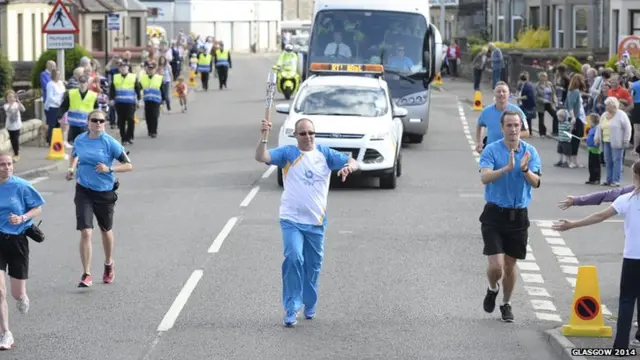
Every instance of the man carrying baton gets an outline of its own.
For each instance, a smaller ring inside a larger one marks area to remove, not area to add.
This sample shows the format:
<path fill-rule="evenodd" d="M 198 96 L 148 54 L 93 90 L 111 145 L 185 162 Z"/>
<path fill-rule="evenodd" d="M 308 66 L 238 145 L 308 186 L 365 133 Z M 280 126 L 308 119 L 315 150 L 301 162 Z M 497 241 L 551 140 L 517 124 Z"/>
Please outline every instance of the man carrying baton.
<path fill-rule="evenodd" d="M 261 125 L 262 137 L 256 148 L 255 159 L 268 165 L 274 165 L 284 169 L 284 188 L 280 206 L 280 223 L 283 237 L 284 257 L 282 268 L 284 319 L 284 326 L 291 327 L 297 325 L 297 315 L 304 304 L 305 319 L 315 318 L 318 293 L 318 281 L 324 254 L 324 241 L 326 225 L 326 210 L 331 172 L 336 170 L 343 181 L 359 167 L 356 161 L 344 154 L 324 146 L 316 145 L 314 141 L 315 133 L 314 126 L 311 120 L 303 118 L 297 121 L 294 127 L 294 134 L 297 140 L 297 146 L 289 145 L 267 150 L 268 134 L 272 125 L 268 119 L 262 120 Z"/>

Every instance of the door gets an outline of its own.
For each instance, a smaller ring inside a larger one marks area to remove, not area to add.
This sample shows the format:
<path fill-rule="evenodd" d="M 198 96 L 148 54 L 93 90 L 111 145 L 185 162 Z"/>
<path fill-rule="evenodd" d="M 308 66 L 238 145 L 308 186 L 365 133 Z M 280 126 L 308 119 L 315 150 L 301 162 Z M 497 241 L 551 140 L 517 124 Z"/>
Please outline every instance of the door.
<path fill-rule="evenodd" d="M 250 52 L 250 39 L 251 41 L 250 32 L 250 22 L 244 22 L 240 21 L 233 23 L 232 46 L 233 51 L 238 52 Z"/>
<path fill-rule="evenodd" d="M 259 51 L 267 51 L 269 48 L 269 22 L 267 21 L 261 21 L 258 25 L 258 47 Z"/>

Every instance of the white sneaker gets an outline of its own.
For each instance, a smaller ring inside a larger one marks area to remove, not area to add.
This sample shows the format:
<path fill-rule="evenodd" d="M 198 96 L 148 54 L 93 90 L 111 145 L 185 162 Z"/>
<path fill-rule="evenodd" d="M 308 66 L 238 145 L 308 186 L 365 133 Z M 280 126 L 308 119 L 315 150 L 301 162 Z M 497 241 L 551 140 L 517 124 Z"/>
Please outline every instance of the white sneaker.
<path fill-rule="evenodd" d="M 635 339 L 631 341 L 630 346 L 635 347 L 640 347 L 640 341 L 636 339 Z"/>
<path fill-rule="evenodd" d="M 28 312 L 30 304 L 29 299 L 26 295 L 23 299 L 17 300 L 17 306 L 18 310 L 21 314 L 25 314 Z"/>
<path fill-rule="evenodd" d="M 0 339 L 0 350 L 9 350 L 13 348 L 14 346 L 14 339 L 12 333 L 8 331 L 4 333 Z"/>
<path fill-rule="evenodd" d="M 634 324 L 635 327 L 638 327 L 638 322 L 637 320 Z"/>

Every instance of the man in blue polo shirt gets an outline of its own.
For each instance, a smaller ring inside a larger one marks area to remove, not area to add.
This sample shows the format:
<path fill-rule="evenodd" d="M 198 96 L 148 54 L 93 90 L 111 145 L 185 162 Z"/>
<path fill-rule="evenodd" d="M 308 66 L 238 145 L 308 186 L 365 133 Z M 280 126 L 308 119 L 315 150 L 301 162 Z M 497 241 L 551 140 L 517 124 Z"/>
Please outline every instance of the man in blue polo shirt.
<path fill-rule="evenodd" d="M 503 138 L 502 128 L 500 121 L 502 115 L 505 110 L 515 111 L 519 113 L 523 119 L 527 119 L 524 113 L 517 105 L 508 102 L 510 93 L 509 87 L 505 82 L 501 81 L 496 84 L 494 90 L 495 104 L 487 105 L 481 112 L 477 120 L 476 135 L 476 152 L 481 153 L 485 145 L 499 140 Z M 526 139 L 529 135 L 528 123 L 524 121 L 520 136 Z M 482 131 L 486 127 L 486 136 L 483 140 Z"/>
<path fill-rule="evenodd" d="M 513 322 L 513 315 L 510 300 L 516 281 L 516 261 L 525 259 L 528 239 L 528 229 L 530 225 L 527 209 L 532 197 L 532 188 L 540 187 L 541 161 L 539 155 L 534 147 L 520 139 L 521 127 L 526 121 L 521 112 L 506 110 L 498 121 L 501 126 L 503 137 L 502 141 L 488 142 L 481 155 L 479 165 L 482 182 L 485 186 L 485 196 L 486 204 L 480 218 L 484 247 L 483 254 L 488 257 L 488 269 L 487 273 L 489 284 L 484 301 L 484 310 L 489 313 L 494 312 L 496 299 L 499 292 L 499 281 L 502 277 L 502 284 L 504 288 L 503 303 L 500 307 L 502 321 Z"/>

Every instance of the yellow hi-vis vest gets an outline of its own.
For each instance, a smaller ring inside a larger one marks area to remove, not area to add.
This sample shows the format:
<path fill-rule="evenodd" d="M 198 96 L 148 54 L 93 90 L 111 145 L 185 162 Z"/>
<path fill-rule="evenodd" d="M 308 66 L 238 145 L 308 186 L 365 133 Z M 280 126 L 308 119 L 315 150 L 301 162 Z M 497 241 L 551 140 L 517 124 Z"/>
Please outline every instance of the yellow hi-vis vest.
<path fill-rule="evenodd" d="M 97 100 L 97 93 L 89 89 L 83 98 L 81 97 L 79 89 L 72 89 L 68 91 L 69 103 L 69 108 L 67 114 L 68 123 L 70 126 L 85 127 L 88 125 L 88 114 L 93 111 Z"/>
<path fill-rule="evenodd" d="M 116 74 L 113 78 L 113 83 L 116 90 L 116 98 L 114 99 L 116 103 L 130 104 L 134 104 L 136 101 L 135 85 L 136 79 L 136 75 L 129 73 L 124 77 L 120 74 Z"/>
<path fill-rule="evenodd" d="M 219 66 L 224 66 L 228 67 L 229 66 L 229 62 L 228 60 L 229 56 L 229 52 L 227 49 L 223 50 L 218 49 L 217 51 L 216 49 L 216 67 Z"/>
<path fill-rule="evenodd" d="M 207 54 L 200 54 L 199 57 L 197 68 L 198 72 L 205 73 L 209 73 L 211 70 L 211 65 L 212 57 L 210 53 L 205 53 Z"/>
<path fill-rule="evenodd" d="M 150 78 L 148 74 L 145 73 L 140 76 L 139 80 L 140 84 L 143 89 L 143 100 L 146 101 L 160 103 L 162 102 L 161 90 L 161 86 L 163 82 L 163 76 L 156 74 Z"/>

